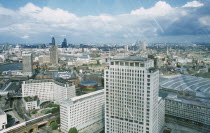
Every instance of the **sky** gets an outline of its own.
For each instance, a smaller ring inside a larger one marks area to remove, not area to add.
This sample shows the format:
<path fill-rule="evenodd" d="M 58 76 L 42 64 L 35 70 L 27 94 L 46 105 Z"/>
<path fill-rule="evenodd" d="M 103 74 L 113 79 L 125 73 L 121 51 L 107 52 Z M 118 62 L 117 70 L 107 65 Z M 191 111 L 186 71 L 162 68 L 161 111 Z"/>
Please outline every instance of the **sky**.
<path fill-rule="evenodd" d="M 117 44 L 130 43 L 134 43 L 138 40 L 145 40 L 149 43 L 179 43 L 210 42 L 210 0 L 201 0 L 197 1 L 187 0 L 167 0 L 163 1 L 155 0 L 0 0 L 0 43 L 27 43 L 31 44 L 36 43 L 49 43 L 54 35 L 57 44 L 60 44 L 65 37 L 69 43 L 98 43 L 102 44 L 109 43 Z"/>

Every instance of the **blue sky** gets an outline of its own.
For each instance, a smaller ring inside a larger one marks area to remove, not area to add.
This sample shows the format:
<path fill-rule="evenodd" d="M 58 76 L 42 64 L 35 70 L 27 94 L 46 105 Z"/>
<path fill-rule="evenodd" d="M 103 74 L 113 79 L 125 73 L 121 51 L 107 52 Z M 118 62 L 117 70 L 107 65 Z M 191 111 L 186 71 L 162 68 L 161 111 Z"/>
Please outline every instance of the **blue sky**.
<path fill-rule="evenodd" d="M 0 21 L 0 43 L 8 42 L 11 43 L 48 43 L 53 35 L 59 45 L 65 36 L 69 43 L 132 43 L 138 40 L 147 40 L 147 42 L 160 42 L 164 43 L 171 42 L 181 42 L 185 43 L 196 42 L 210 42 L 210 2 L 207 0 L 200 1 L 184 0 L 168 0 L 164 1 L 152 0 L 0 0 L 0 19 L 4 21 Z"/>
<path fill-rule="evenodd" d="M 32 3 L 40 7 L 45 7 L 45 6 L 53 9 L 60 8 L 64 10 L 66 10 L 75 14 L 79 16 L 92 15 L 99 15 L 103 13 L 108 14 L 112 14 L 114 15 L 126 13 L 130 12 L 132 10 L 137 9 L 141 7 L 148 8 L 152 7 L 155 3 L 159 1 L 160 0 L 0 0 L 0 2 L 4 7 L 12 9 L 18 9 L 18 8 L 23 6 L 28 3 Z M 173 6 L 181 6 L 188 2 L 192 0 L 166 0 L 166 2 Z"/>

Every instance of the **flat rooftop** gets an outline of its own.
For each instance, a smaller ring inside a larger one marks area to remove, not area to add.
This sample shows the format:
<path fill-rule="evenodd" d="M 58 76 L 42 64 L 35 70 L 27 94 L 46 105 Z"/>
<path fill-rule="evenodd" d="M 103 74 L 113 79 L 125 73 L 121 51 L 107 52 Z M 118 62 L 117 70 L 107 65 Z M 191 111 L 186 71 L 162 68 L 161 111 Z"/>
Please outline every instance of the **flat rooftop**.
<path fill-rule="evenodd" d="M 91 98 L 98 95 L 104 94 L 104 90 L 105 89 L 96 91 L 86 94 L 79 96 L 74 97 L 66 100 L 62 103 L 64 104 L 69 104 L 76 103 L 76 102 L 85 100 L 89 98 Z"/>
<path fill-rule="evenodd" d="M 38 99 L 38 97 L 36 96 L 32 97 L 28 96 L 29 97 L 24 97 L 24 99 L 26 102 L 37 101 Z"/>
<path fill-rule="evenodd" d="M 147 61 L 150 59 L 148 58 L 135 56 L 129 56 L 127 57 L 123 57 L 115 58 L 112 60 L 117 60 L 130 61 Z"/>

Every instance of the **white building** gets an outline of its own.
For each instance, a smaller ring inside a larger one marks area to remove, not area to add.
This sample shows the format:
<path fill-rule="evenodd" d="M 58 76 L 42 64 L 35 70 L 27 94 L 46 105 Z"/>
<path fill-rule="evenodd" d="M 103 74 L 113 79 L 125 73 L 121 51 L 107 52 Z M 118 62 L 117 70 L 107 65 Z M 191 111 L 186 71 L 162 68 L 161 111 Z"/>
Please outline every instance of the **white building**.
<path fill-rule="evenodd" d="M 154 66 L 154 61 L 147 58 L 145 58 L 130 56 L 131 57 L 118 58 L 112 60 L 108 70 L 105 70 L 105 88 L 106 92 L 105 115 L 105 132 L 108 133 L 159 133 L 158 114 L 159 112 L 158 107 L 159 79 L 159 71 L 153 68 Z"/>
<path fill-rule="evenodd" d="M 163 129 L 165 125 L 165 99 L 164 99 L 160 97 L 158 99 L 158 121 L 159 125 L 158 123 L 159 127 L 158 131 L 159 129 L 159 133 L 162 133 L 163 131 Z"/>
<path fill-rule="evenodd" d="M 166 98 L 165 103 L 166 111 L 165 113 L 167 117 L 178 118 L 180 118 L 189 122 L 190 121 L 194 123 L 208 125 L 209 128 L 210 124 L 210 105 L 208 100 L 205 100 L 208 102 L 205 102 L 205 103 L 195 99 L 186 99 L 173 94 L 169 94 Z"/>
<path fill-rule="evenodd" d="M 79 96 L 66 100 L 61 104 L 60 109 L 61 129 L 61 131 L 66 133 L 68 132 L 70 128 L 76 127 L 80 132 L 86 131 L 97 132 L 102 130 L 104 126 L 102 118 L 103 120 L 104 116 L 104 105 L 105 101 L 104 96 L 104 90 L 100 90 L 94 92 Z"/>
<path fill-rule="evenodd" d="M 28 53 L 24 53 L 22 54 L 23 64 L 23 71 L 24 75 L 32 76 L 33 74 L 33 67 L 32 69 L 33 63 L 32 58 L 32 54 Z"/>
<path fill-rule="evenodd" d="M 23 97 L 22 99 L 25 109 L 27 110 L 40 109 L 40 105 L 39 107 L 40 102 L 37 96 L 33 97 Z"/>
<path fill-rule="evenodd" d="M 176 120 L 178 119 L 186 122 L 190 124 L 203 125 L 203 127 L 208 127 L 208 131 L 210 131 L 210 100 L 209 102 L 210 96 L 210 79 L 206 78 L 199 77 L 186 75 L 175 75 L 177 76 L 167 77 L 168 79 L 162 81 L 161 84 L 161 93 L 164 93 L 168 95 L 165 99 L 165 112 L 166 118 L 174 119 Z"/>
<path fill-rule="evenodd" d="M 7 124 L 7 115 L 0 107 L 0 130 L 5 129 Z"/>
<path fill-rule="evenodd" d="M 45 80 L 34 80 L 24 81 L 22 85 L 22 95 L 23 97 L 34 96 L 38 96 L 38 98 L 42 101 L 54 101 L 57 103 L 63 102 L 62 101 L 72 97 L 76 96 L 75 87 L 73 84 L 67 82 L 63 82 L 51 79 L 47 79 Z"/>

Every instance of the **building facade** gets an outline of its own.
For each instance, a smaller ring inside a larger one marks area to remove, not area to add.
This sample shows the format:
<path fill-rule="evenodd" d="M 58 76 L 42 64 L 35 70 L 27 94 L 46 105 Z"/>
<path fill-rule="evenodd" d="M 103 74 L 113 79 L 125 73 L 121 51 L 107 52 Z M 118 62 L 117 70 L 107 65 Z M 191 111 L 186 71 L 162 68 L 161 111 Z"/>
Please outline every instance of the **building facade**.
<path fill-rule="evenodd" d="M 22 85 L 22 95 L 23 97 L 34 96 L 38 96 L 38 98 L 42 101 L 54 101 L 57 103 L 63 102 L 62 101 L 72 97 L 76 96 L 75 87 L 73 84 L 74 83 L 63 83 L 59 81 L 51 79 L 45 79 L 43 80 L 34 80 L 24 81 Z"/>
<path fill-rule="evenodd" d="M 24 53 L 22 54 L 23 66 L 23 74 L 25 75 L 32 76 L 33 74 L 33 67 L 32 69 L 33 65 L 32 54 L 28 53 Z"/>
<path fill-rule="evenodd" d="M 0 107 L 0 131 L 3 129 L 5 129 L 7 124 L 7 115 Z"/>
<path fill-rule="evenodd" d="M 23 97 L 22 99 L 24 106 L 27 111 L 35 109 L 40 109 L 40 105 L 39 107 L 40 101 L 37 96 L 33 97 Z"/>
<path fill-rule="evenodd" d="M 108 133 L 158 133 L 160 128 L 158 122 L 158 103 L 159 81 L 159 71 L 153 68 L 154 66 L 154 61 L 149 59 L 145 58 L 131 56 L 129 57 L 125 57 L 112 60 L 110 64 L 109 69 L 104 71 L 104 79 L 106 100 L 105 107 L 105 132 Z"/>
<path fill-rule="evenodd" d="M 60 109 L 61 127 L 61 131 L 66 133 L 68 132 L 70 128 L 76 127 L 80 132 L 86 131 L 90 131 L 91 128 L 91 132 L 98 132 L 102 130 L 103 130 L 104 125 L 103 121 L 104 115 L 104 106 L 105 102 L 104 95 L 104 90 L 100 90 L 94 92 L 79 96 L 66 100 L 61 104 Z"/>
<path fill-rule="evenodd" d="M 159 130 L 158 128 L 159 132 L 160 133 L 162 133 L 165 125 L 165 99 L 164 99 L 160 97 L 159 96 L 158 103 L 158 122 Z"/>
<path fill-rule="evenodd" d="M 177 118 L 182 118 L 182 119 L 190 121 L 194 123 L 200 124 L 204 124 L 210 126 L 210 106 L 197 101 L 187 99 L 179 98 L 175 95 L 173 96 L 169 95 L 168 97 L 167 95 L 165 102 L 166 102 L 165 105 L 166 108 L 165 113 L 167 116 L 171 116 Z"/>

